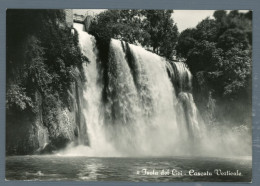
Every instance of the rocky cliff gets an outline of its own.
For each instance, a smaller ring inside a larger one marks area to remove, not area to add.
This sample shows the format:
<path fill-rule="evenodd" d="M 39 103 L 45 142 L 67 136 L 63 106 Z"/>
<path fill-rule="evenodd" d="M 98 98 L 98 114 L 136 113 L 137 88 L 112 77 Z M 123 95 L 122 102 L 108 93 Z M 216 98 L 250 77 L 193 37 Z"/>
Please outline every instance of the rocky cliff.
<path fill-rule="evenodd" d="M 23 112 L 7 112 L 6 139 L 6 150 L 8 155 L 21 154 L 50 153 L 65 147 L 69 143 L 71 142 L 88 144 L 88 140 L 86 136 L 87 131 L 86 127 L 85 120 L 82 114 L 83 95 L 84 78 L 77 66 L 72 72 L 74 80 L 72 82 L 68 91 L 69 95 L 69 106 L 61 108 L 60 101 L 57 101 L 55 106 L 50 110 L 45 110 L 50 108 L 46 104 L 49 102 L 48 98 L 43 98 L 39 92 L 35 92 L 35 101 L 39 111 L 35 113 L 25 109 Z"/>

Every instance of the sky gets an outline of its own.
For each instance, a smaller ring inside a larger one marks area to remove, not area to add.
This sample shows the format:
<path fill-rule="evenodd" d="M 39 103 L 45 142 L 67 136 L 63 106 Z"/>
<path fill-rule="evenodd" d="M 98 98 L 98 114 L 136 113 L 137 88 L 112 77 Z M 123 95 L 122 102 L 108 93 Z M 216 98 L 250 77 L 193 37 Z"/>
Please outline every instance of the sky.
<path fill-rule="evenodd" d="M 174 21 L 177 25 L 179 32 L 181 32 L 186 29 L 188 28 L 192 28 L 196 27 L 197 24 L 207 17 L 213 18 L 213 14 L 215 10 L 174 10 L 173 16 L 172 16 Z M 101 12 L 107 10 L 105 9 L 73 9 L 74 13 L 83 14 L 85 14 L 86 11 L 94 12 L 94 14 L 97 14 Z M 240 12 L 245 12 L 246 10 L 242 11 Z"/>
<path fill-rule="evenodd" d="M 174 10 L 173 16 L 172 16 L 174 21 L 177 25 L 179 32 L 180 32 L 188 28 L 192 28 L 196 27 L 197 24 L 207 17 L 213 18 L 213 14 L 215 10 Z"/>

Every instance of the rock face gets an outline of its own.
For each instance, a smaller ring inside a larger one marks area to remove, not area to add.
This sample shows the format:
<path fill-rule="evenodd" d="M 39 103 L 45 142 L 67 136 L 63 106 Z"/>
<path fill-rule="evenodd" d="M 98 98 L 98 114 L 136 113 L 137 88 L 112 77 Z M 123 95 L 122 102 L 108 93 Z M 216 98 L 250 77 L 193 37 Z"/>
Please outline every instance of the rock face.
<path fill-rule="evenodd" d="M 51 153 L 57 150 L 64 148 L 68 143 L 73 142 L 88 145 L 87 131 L 84 117 L 82 113 L 83 97 L 83 88 L 84 78 L 78 68 L 76 67 L 72 73 L 74 80 L 71 84 L 69 92 L 69 107 L 60 107 L 58 103 L 52 110 L 44 111 L 46 110 L 42 96 L 39 92 L 35 92 L 35 100 L 38 110 L 36 113 L 26 110 L 19 112 L 7 113 L 6 136 L 6 155 L 19 155 L 45 153 Z"/>
<path fill-rule="evenodd" d="M 41 118 L 40 114 L 35 114 L 24 111 L 24 112 L 18 115 L 15 113 L 10 113 L 10 111 L 7 115 L 6 136 L 6 154 L 9 155 L 14 155 L 18 154 L 20 155 L 31 154 L 41 148 L 45 146 L 45 139 L 47 143 L 48 141 L 48 133 L 47 128 L 42 125 Z"/>

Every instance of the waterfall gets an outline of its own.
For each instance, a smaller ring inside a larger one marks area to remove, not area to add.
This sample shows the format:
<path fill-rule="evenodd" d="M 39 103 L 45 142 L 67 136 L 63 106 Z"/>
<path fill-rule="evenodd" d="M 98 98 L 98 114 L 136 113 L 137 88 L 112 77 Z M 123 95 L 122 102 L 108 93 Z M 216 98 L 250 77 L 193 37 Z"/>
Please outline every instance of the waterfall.
<path fill-rule="evenodd" d="M 77 30 L 79 39 L 79 44 L 83 54 L 88 58 L 89 62 L 88 64 L 83 63 L 83 68 L 86 79 L 86 83 L 84 89 L 83 95 L 85 102 L 83 108 L 83 112 L 86 122 L 86 132 L 88 136 L 90 147 L 84 146 L 84 144 L 79 143 L 79 146 L 75 147 L 67 153 L 71 155 L 82 155 L 86 154 L 89 156 L 97 156 L 108 153 L 115 156 L 115 151 L 111 145 L 107 142 L 104 130 L 104 116 L 102 106 L 102 91 L 103 87 L 100 81 L 101 76 L 99 74 L 98 60 L 97 55 L 98 57 L 98 51 L 97 51 L 95 38 L 85 32 L 83 24 L 74 24 L 74 28 Z"/>
<path fill-rule="evenodd" d="M 200 123 L 197 116 L 197 109 L 191 93 L 191 75 L 188 69 L 184 63 L 175 63 L 166 61 L 165 59 L 140 47 L 117 40 L 113 39 L 110 41 L 107 70 L 103 71 L 101 63 L 98 58 L 98 51 L 96 46 L 96 42 L 94 37 L 83 31 L 83 25 L 79 24 L 73 24 L 78 33 L 80 46 L 83 53 L 89 60 L 89 64 L 82 64 L 87 81 L 85 85 L 84 92 L 85 105 L 83 110 L 86 121 L 87 132 L 90 142 L 90 146 L 79 145 L 66 152 L 75 156 L 77 154 L 89 156 L 152 156 L 175 155 L 183 153 L 189 153 L 189 142 L 200 138 Z M 102 80 L 103 72 L 107 74 L 106 86 Z M 106 102 L 101 99 L 105 90 Z"/>

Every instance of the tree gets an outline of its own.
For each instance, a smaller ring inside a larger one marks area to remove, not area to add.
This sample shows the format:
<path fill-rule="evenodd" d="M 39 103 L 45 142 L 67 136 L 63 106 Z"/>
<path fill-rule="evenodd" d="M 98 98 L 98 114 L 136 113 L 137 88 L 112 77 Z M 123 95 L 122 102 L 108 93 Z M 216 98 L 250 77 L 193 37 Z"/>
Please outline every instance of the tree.
<path fill-rule="evenodd" d="M 140 11 L 136 10 L 108 10 L 99 14 L 90 25 L 90 30 L 89 32 L 99 39 L 106 42 L 110 40 L 112 38 L 118 39 L 135 44 L 141 40 L 145 40 L 144 35 L 143 37 L 144 32 L 141 28 L 141 22 Z"/>
<path fill-rule="evenodd" d="M 211 19 L 207 17 L 207 18 L 201 21 L 196 27 L 195 38 L 199 41 L 208 40 L 206 41 L 214 42 L 216 40 L 218 32 L 218 27 L 215 20 Z"/>
<path fill-rule="evenodd" d="M 107 11 L 100 13 L 91 24 L 89 32 L 95 36 L 98 41 L 105 43 L 109 43 L 111 38 L 119 39 L 133 44 L 140 45 L 144 47 L 149 49 L 151 47 L 155 53 L 159 54 L 168 58 L 171 58 L 177 41 L 178 34 L 178 30 L 171 16 L 172 16 L 173 10 L 107 10 Z"/>
<path fill-rule="evenodd" d="M 158 54 L 160 54 L 168 58 L 172 58 L 172 53 L 175 48 L 178 36 L 178 31 L 177 27 L 172 18 L 172 16 L 173 10 L 143 10 L 142 13 L 145 17 L 144 21 L 143 22 L 143 28 L 149 33 L 150 37 L 150 43 L 149 43 L 152 47 L 154 52 Z"/>
<path fill-rule="evenodd" d="M 181 33 L 176 47 L 178 56 L 187 58 L 186 62 L 194 76 L 195 86 L 195 101 L 199 99 L 199 104 L 202 108 L 206 108 L 207 102 L 209 95 L 216 100 L 216 105 L 219 109 L 214 109 L 216 113 L 214 115 L 220 117 L 217 119 L 230 118 L 235 119 L 239 118 L 236 122 L 242 122 L 244 121 L 243 117 L 250 117 L 251 103 L 251 92 L 251 76 L 252 72 L 251 68 L 252 64 L 252 12 L 245 13 L 241 13 L 238 11 L 232 11 L 228 12 L 220 10 L 214 12 L 214 19 L 207 18 L 203 20 L 197 25 L 195 29 L 187 29 Z M 203 92 L 195 85 L 203 86 L 207 85 Z M 206 101 L 201 100 L 201 96 L 204 97 Z M 246 109 L 239 106 L 239 104 L 244 106 Z M 239 112 L 239 117 L 235 117 Z M 201 85 L 202 81 L 205 85 Z"/>
<path fill-rule="evenodd" d="M 249 86 L 250 88 L 251 71 L 252 59 L 250 55 L 248 50 L 242 50 L 239 48 L 234 47 L 224 53 L 224 59 L 222 64 L 219 64 L 219 68 L 223 71 L 224 86 L 224 90 L 223 95 L 228 96 L 238 96 L 241 92 L 245 91 Z"/>
<path fill-rule="evenodd" d="M 201 71 L 213 72 L 217 70 L 217 64 L 218 64 L 223 60 L 222 57 L 222 49 L 216 47 L 216 43 L 204 40 L 201 42 L 197 42 L 194 46 L 189 52 L 186 63 L 187 63 L 193 73 L 195 73 Z"/>
<path fill-rule="evenodd" d="M 185 57 L 185 59 L 188 55 L 188 52 L 192 49 L 193 49 L 196 43 L 195 35 L 194 35 L 196 30 L 194 29 L 187 29 L 182 32 L 181 33 L 178 38 L 178 43 L 176 47 L 177 52 L 178 50 L 178 55 L 181 57 Z"/>
<path fill-rule="evenodd" d="M 7 87 L 7 92 L 12 93 L 8 96 L 16 95 L 11 92 L 20 92 L 22 96 L 17 96 L 10 100 L 6 103 L 11 110 L 15 103 L 21 103 L 27 100 L 34 101 L 34 96 L 36 91 L 39 91 L 43 97 L 49 95 L 57 94 L 62 101 L 63 105 L 67 105 L 68 97 L 67 88 L 68 90 L 73 79 L 70 72 L 72 68 L 79 67 L 87 60 L 82 54 L 78 45 L 77 35 L 73 36 L 71 33 L 70 28 L 60 25 L 65 25 L 65 15 L 63 10 L 13 10 L 11 9 L 7 11 L 7 84 L 14 85 L 14 86 Z M 28 101 L 27 108 L 34 107 Z M 11 100 L 16 100 L 13 103 Z M 20 107 L 25 108 L 24 106 Z"/>
<path fill-rule="evenodd" d="M 228 15 L 226 11 L 215 11 L 214 15 L 215 19 L 211 19 L 207 18 L 200 22 L 196 27 L 196 29 L 188 29 L 182 32 L 180 35 L 176 49 L 179 56 L 183 56 L 187 58 L 187 63 L 194 74 L 200 71 L 205 71 L 211 74 L 207 77 L 213 81 L 224 82 L 219 84 L 221 84 L 222 90 L 219 95 L 237 94 L 241 90 L 237 88 L 233 88 L 240 85 L 243 87 L 245 79 L 248 77 L 250 69 L 249 60 L 251 53 L 251 45 L 250 41 L 251 25 L 252 20 L 248 18 L 249 13 L 244 14 L 237 11 L 231 11 Z M 241 75 L 234 73 L 231 77 L 226 74 L 231 74 L 231 72 L 238 67 L 242 67 L 241 72 L 245 73 L 247 77 L 241 76 L 241 78 L 237 77 Z M 228 70 L 223 69 L 224 67 L 233 69 Z M 212 76 L 212 74 L 219 74 L 216 76 Z M 213 87 L 213 89 L 220 89 L 216 87 Z M 224 74 L 226 75 L 219 75 Z"/>

